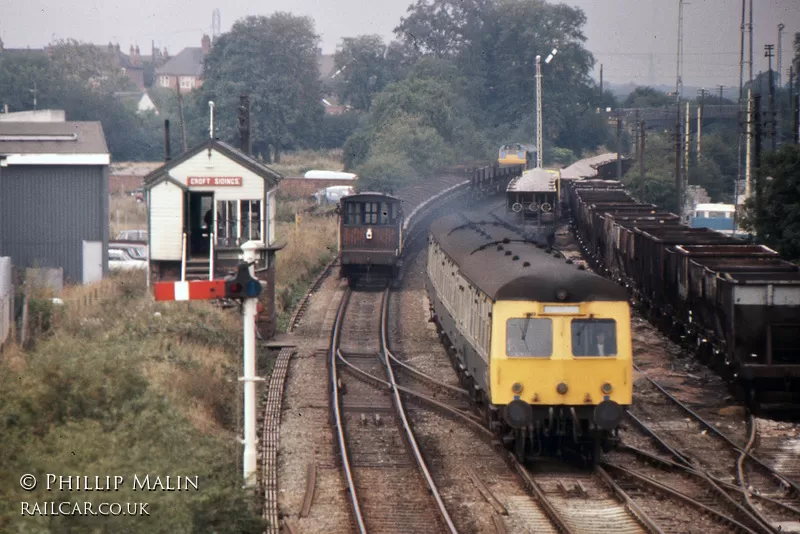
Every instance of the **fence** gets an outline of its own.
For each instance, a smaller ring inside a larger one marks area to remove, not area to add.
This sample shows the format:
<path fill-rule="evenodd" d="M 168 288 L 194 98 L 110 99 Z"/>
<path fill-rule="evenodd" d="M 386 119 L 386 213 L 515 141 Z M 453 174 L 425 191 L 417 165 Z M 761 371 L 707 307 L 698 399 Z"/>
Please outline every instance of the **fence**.
<path fill-rule="evenodd" d="M 8 340 L 13 320 L 14 304 L 13 300 L 14 292 L 12 281 L 11 257 L 0 257 L 0 347 Z"/>

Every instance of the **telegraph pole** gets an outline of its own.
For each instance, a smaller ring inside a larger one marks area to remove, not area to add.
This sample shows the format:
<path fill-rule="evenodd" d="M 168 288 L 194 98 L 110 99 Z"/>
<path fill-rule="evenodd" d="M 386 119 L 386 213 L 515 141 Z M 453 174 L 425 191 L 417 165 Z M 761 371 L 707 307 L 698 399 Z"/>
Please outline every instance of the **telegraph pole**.
<path fill-rule="evenodd" d="M 769 107 L 771 127 L 770 133 L 771 135 L 772 152 L 776 151 L 777 134 L 774 95 L 774 82 L 772 66 L 773 49 L 775 45 L 768 44 L 764 45 L 765 51 L 765 55 L 768 59 L 769 77 Z"/>
<path fill-rule="evenodd" d="M 753 122 L 755 133 L 753 156 L 753 163 L 755 180 L 756 216 L 760 218 L 762 211 L 762 179 L 760 175 L 761 143 L 761 135 L 762 131 L 761 122 L 760 103 L 761 95 L 757 94 L 753 96 L 754 117 Z"/>
<path fill-rule="evenodd" d="M 718 84 L 717 83 L 717 87 L 719 90 L 719 98 L 718 103 L 720 114 L 721 117 L 721 109 L 723 97 L 723 91 L 725 87 L 724 85 Z"/>
<path fill-rule="evenodd" d="M 778 87 L 782 87 L 782 34 L 785 26 L 782 22 L 777 25 L 777 78 L 776 82 Z"/>
<path fill-rule="evenodd" d="M 753 79 L 753 0 L 750 0 L 749 9 L 749 20 L 748 24 L 749 42 L 749 79 L 751 86 Z"/>
<path fill-rule="evenodd" d="M 704 106 L 704 102 L 705 96 L 707 92 L 703 87 L 697 91 L 700 95 L 700 104 L 698 108 L 697 125 L 697 154 L 699 159 L 701 155 L 701 147 L 702 125 L 702 117 Z"/>
<path fill-rule="evenodd" d="M 744 50 L 745 34 L 746 12 L 746 0 L 742 0 L 741 11 L 740 36 L 739 80 L 739 93 L 737 111 L 737 172 L 734 193 L 734 206 L 738 207 L 739 194 L 742 175 L 743 126 L 742 113 L 743 88 L 744 68 Z M 736 215 L 738 210 L 734 210 L 734 222 L 736 225 Z"/>
<path fill-rule="evenodd" d="M 680 99 L 682 82 L 681 77 L 682 36 L 683 6 L 683 0 L 678 0 L 678 39 L 676 69 L 676 87 L 675 94 L 676 100 L 675 149 L 675 181 L 677 205 L 678 215 L 683 216 L 682 203 L 681 155 L 681 120 Z"/>
<path fill-rule="evenodd" d="M 617 110 L 617 180 L 621 182 L 622 178 L 621 145 L 621 135 L 622 125 L 621 112 L 619 108 Z"/>
<path fill-rule="evenodd" d="M 795 94 L 794 83 L 794 76 L 793 69 L 790 69 L 790 77 L 791 81 L 790 90 L 790 94 L 791 98 L 790 103 L 790 109 L 793 109 L 793 140 L 795 144 L 800 144 L 800 79 L 798 82 L 797 94 Z"/>
<path fill-rule="evenodd" d="M 746 134 L 745 177 L 745 200 L 751 196 L 752 182 L 751 178 L 752 168 L 751 152 L 752 142 L 752 88 L 748 88 L 747 106 L 746 119 L 747 119 Z"/>
<path fill-rule="evenodd" d="M 187 147 L 186 134 L 186 130 L 183 111 L 182 98 L 180 87 L 179 77 L 176 77 L 176 83 L 177 95 L 179 110 L 179 116 L 181 128 L 183 150 L 185 153 L 188 149 Z"/>
<path fill-rule="evenodd" d="M 690 138 L 690 103 L 688 100 L 686 103 L 685 132 L 684 173 L 683 182 L 684 186 L 682 191 L 688 192 L 690 157 L 690 149 L 691 145 Z M 688 194 L 686 194 L 686 199 L 684 203 L 688 200 Z"/>
<path fill-rule="evenodd" d="M 640 175 L 640 184 L 639 197 L 643 202 L 644 196 L 645 170 L 645 121 L 641 121 L 639 124 L 640 132 L 639 138 L 640 146 L 639 153 Z"/>

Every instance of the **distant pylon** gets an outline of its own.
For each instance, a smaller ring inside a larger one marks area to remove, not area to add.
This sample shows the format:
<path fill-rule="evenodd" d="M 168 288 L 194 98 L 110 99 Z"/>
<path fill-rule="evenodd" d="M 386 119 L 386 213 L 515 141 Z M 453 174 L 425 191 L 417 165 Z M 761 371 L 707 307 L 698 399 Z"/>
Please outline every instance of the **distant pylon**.
<path fill-rule="evenodd" d="M 214 8 L 212 15 L 212 38 L 218 38 L 221 34 L 221 16 L 219 8 Z"/>

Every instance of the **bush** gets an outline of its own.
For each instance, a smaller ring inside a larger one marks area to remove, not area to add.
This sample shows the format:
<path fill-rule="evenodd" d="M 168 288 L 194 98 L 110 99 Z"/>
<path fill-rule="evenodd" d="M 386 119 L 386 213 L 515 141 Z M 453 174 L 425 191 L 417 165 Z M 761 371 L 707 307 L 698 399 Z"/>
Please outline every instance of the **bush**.
<path fill-rule="evenodd" d="M 359 191 L 374 191 L 390 193 L 419 179 L 415 171 L 403 156 L 389 153 L 373 155 L 363 164 L 356 169 L 359 176 L 358 185 Z"/>

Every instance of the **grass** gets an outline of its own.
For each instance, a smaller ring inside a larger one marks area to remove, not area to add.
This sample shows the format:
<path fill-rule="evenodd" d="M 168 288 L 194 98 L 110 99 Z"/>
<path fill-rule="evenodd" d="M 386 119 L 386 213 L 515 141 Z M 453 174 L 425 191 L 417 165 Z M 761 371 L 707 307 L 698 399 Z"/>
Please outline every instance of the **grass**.
<path fill-rule="evenodd" d="M 239 382 L 242 346 L 240 317 L 205 303 L 156 303 L 145 294 L 143 273 L 122 273 L 95 285 L 70 288 L 63 294 L 64 306 L 50 306 L 51 327 L 37 333 L 36 344 L 27 351 L 12 345 L 6 350 L 0 363 L 0 422 L 4 453 L 0 457 L 0 532 L 62 531 L 79 533 L 96 531 L 97 522 L 70 516 L 36 518 L 20 517 L 18 502 L 52 500 L 93 501 L 95 505 L 109 496 L 101 493 L 72 491 L 69 496 L 46 492 L 43 488 L 24 494 L 14 480 L 22 473 L 80 475 L 180 474 L 200 476 L 201 491 L 191 494 L 161 493 L 148 495 L 150 518 L 104 518 L 104 530 L 116 532 L 262 532 L 252 511 L 253 497 L 240 489 L 241 451 L 234 438 L 238 436 L 241 395 Z M 127 488 L 114 495 L 113 502 L 142 501 Z"/>
<path fill-rule="evenodd" d="M 291 177 L 302 176 L 307 170 L 318 170 L 343 171 L 342 154 L 341 148 L 332 150 L 301 150 L 294 152 L 281 154 L 281 163 L 274 163 L 268 164 L 269 167 L 280 173 L 285 177 Z"/>
<path fill-rule="evenodd" d="M 312 204 L 298 200 L 295 207 L 303 212 L 298 226 L 293 222 L 278 222 L 277 232 L 280 239 L 286 239 L 288 245 L 277 254 L 276 291 L 276 311 L 278 318 L 278 329 L 285 330 L 294 307 L 324 266 L 333 258 L 336 252 L 337 234 L 336 218 L 329 215 L 312 215 Z"/>

